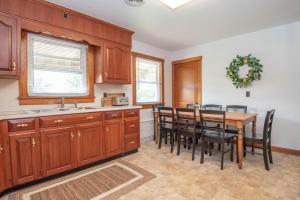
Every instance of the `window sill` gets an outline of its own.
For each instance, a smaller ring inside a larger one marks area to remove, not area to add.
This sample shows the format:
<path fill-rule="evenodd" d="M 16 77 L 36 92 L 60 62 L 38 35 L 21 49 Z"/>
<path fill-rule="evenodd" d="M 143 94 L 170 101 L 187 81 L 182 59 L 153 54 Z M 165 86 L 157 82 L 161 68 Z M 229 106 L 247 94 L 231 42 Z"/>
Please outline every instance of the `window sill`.
<path fill-rule="evenodd" d="M 19 104 L 22 105 L 37 105 L 54 104 L 60 104 L 61 102 L 61 97 L 19 97 Z M 68 104 L 75 103 L 90 103 L 95 102 L 95 97 L 93 96 L 86 96 L 82 97 L 66 97 L 64 98 L 64 102 Z"/>
<path fill-rule="evenodd" d="M 153 104 L 154 105 L 162 104 L 165 102 L 154 102 L 156 103 L 152 102 L 154 103 L 139 103 L 133 104 L 137 106 L 142 106 L 142 109 L 152 109 Z"/>

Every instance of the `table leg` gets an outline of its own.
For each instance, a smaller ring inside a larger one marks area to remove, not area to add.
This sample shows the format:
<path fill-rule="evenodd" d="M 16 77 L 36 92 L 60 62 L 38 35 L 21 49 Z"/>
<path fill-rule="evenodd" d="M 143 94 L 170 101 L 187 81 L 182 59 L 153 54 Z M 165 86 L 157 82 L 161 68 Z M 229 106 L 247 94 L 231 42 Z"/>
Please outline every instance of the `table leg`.
<path fill-rule="evenodd" d="M 238 143 L 237 141 L 238 149 L 238 158 L 239 162 L 238 165 L 239 169 L 242 169 L 243 155 L 243 126 L 239 126 L 237 127 L 238 129 Z"/>
<path fill-rule="evenodd" d="M 252 122 L 252 130 L 253 138 L 255 138 L 256 134 L 256 116 Z M 255 152 L 255 150 L 252 143 L 252 154 L 256 153 Z"/>
<path fill-rule="evenodd" d="M 158 144 L 158 117 L 157 113 L 155 113 L 154 118 L 154 129 L 155 139 L 155 143 Z"/>

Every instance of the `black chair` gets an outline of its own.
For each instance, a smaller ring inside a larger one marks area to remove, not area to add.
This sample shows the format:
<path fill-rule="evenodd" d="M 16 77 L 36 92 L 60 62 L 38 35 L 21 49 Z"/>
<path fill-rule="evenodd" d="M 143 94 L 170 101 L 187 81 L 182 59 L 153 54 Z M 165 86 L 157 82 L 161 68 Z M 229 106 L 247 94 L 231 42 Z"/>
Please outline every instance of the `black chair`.
<path fill-rule="evenodd" d="M 176 111 L 176 117 L 177 137 L 177 155 L 181 154 L 180 153 L 180 149 L 182 142 L 186 148 L 186 146 L 193 149 L 192 150 L 192 160 L 195 160 L 194 159 L 196 144 L 201 135 L 200 129 L 198 128 L 197 127 L 196 115 L 196 111 L 195 109 L 183 108 L 177 108 Z"/>
<path fill-rule="evenodd" d="M 202 107 L 202 105 L 200 104 L 187 104 L 187 108 L 192 109 L 200 110 Z"/>
<path fill-rule="evenodd" d="M 158 103 L 160 104 L 156 104 L 152 105 L 153 116 L 154 122 L 155 122 L 156 118 L 155 120 L 155 115 L 157 111 L 158 113 L 158 109 L 156 108 L 161 107 L 166 105 L 163 103 Z M 154 129 L 153 140 L 156 140 L 155 132 L 156 126 L 155 128 L 155 123 L 154 124 L 153 122 L 154 127 L 153 131 Z M 159 128 L 159 125 L 158 126 Z"/>
<path fill-rule="evenodd" d="M 244 143 L 248 146 L 253 146 L 256 148 L 264 149 L 263 150 L 263 155 L 265 167 L 266 170 L 269 170 L 269 161 L 272 165 L 273 163 L 272 155 L 271 138 L 272 127 L 275 111 L 273 108 L 272 110 L 268 111 L 265 118 L 264 126 L 263 130 L 263 134 L 256 134 L 255 136 L 249 137 L 245 136 L 244 139 Z"/>
<path fill-rule="evenodd" d="M 233 161 L 234 143 L 235 145 L 234 135 L 225 132 L 225 125 L 226 113 L 225 111 L 209 110 L 200 110 L 200 114 L 201 132 L 202 133 L 201 140 L 201 158 L 200 163 L 202 164 L 204 161 L 204 152 L 206 151 L 210 151 L 210 156 L 213 148 L 213 145 L 207 145 L 210 144 L 216 143 L 220 144 L 221 148 L 221 170 L 223 170 L 224 154 L 230 151 L 231 152 L 230 156 L 230 160 Z M 226 143 L 231 143 L 231 148 L 227 151 L 225 151 L 225 144 L 228 144 Z M 216 122 L 221 126 L 213 126 L 207 125 L 212 123 L 212 122 L 216 123 Z M 215 116 L 214 117 L 212 118 L 208 117 L 211 115 Z M 216 117 L 217 115 L 219 119 L 217 121 L 215 115 Z"/>
<path fill-rule="evenodd" d="M 204 106 L 203 104 L 203 109 L 206 110 L 217 110 L 221 111 L 222 109 L 222 105 L 212 104 L 205 104 Z"/>
<path fill-rule="evenodd" d="M 165 139 L 165 143 L 167 144 L 168 136 L 170 136 L 171 150 L 171 152 L 173 152 L 174 144 L 174 140 L 176 129 L 175 124 L 174 113 L 174 109 L 171 107 L 158 107 L 159 126 L 160 127 L 159 144 L 159 149 L 161 148 L 162 140 L 163 135 Z"/>

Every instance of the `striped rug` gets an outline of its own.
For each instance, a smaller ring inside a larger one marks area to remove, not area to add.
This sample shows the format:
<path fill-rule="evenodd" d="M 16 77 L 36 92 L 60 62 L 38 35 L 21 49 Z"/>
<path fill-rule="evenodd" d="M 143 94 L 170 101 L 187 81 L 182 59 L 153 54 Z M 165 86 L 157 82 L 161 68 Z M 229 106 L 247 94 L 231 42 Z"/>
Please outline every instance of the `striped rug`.
<path fill-rule="evenodd" d="M 6 197 L 10 200 L 91 200 L 116 199 L 154 178 L 155 176 L 149 172 L 132 164 L 122 160 L 118 160 L 107 164 L 87 169 L 80 172 L 47 182 L 10 194 Z"/>

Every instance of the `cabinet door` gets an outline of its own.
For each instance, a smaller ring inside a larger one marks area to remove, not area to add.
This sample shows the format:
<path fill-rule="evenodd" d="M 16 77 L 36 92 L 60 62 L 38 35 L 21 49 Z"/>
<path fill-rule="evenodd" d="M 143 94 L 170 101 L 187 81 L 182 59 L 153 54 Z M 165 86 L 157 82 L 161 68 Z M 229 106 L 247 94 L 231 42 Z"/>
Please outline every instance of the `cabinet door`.
<path fill-rule="evenodd" d="M 105 43 L 104 41 L 104 59 L 103 80 L 104 82 L 123 83 L 130 83 L 131 67 L 130 68 L 131 52 L 130 47 L 129 47 L 106 41 Z"/>
<path fill-rule="evenodd" d="M 47 176 L 55 174 L 72 169 L 76 167 L 76 141 L 74 129 L 73 127 L 59 127 L 53 128 L 45 129 L 41 131 L 41 142 L 42 160 L 42 164 L 43 176 Z"/>
<path fill-rule="evenodd" d="M 40 146 L 39 141 L 37 135 L 35 131 L 19 133 L 10 133 L 9 137 L 10 143 L 11 160 L 12 166 L 12 177 L 14 185 L 22 184 L 28 182 L 32 181 L 36 179 L 40 176 Z"/>
<path fill-rule="evenodd" d="M 16 75 L 17 71 L 17 22 L 16 18 L 5 16 L 7 15 L 0 14 L 0 67 L 0 75 Z"/>
<path fill-rule="evenodd" d="M 93 122 L 95 123 L 90 123 L 79 125 L 77 127 L 78 148 L 78 165 L 80 166 L 84 165 L 98 161 L 102 158 L 103 153 L 102 146 L 103 142 L 102 135 L 102 124 L 99 122 Z"/>
<path fill-rule="evenodd" d="M 106 156 L 108 157 L 112 156 L 117 155 L 124 152 L 124 134 L 122 126 L 122 122 L 119 120 L 115 120 L 117 121 L 105 122 L 104 126 L 105 144 Z"/>

